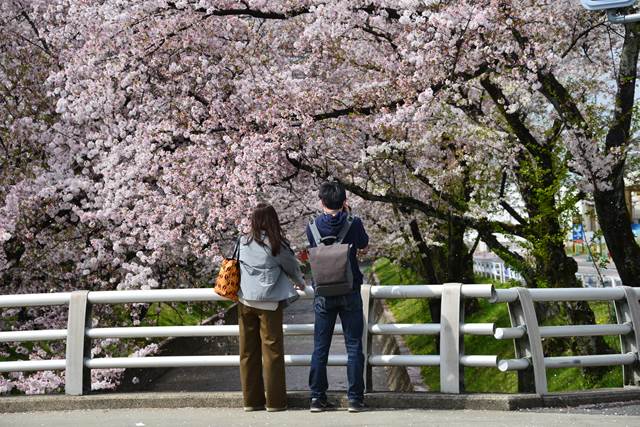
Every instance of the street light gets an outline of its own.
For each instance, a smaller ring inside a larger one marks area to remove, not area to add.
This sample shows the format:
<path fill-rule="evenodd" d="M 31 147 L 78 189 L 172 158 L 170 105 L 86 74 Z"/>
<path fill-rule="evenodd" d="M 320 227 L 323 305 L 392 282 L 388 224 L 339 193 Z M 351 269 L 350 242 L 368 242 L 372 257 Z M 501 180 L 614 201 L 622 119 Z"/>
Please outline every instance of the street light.
<path fill-rule="evenodd" d="M 631 6 L 635 4 L 636 0 L 581 0 L 582 6 L 586 9 L 595 11 L 596 10 L 618 9 Z"/>
<path fill-rule="evenodd" d="M 636 3 L 636 0 L 581 0 L 581 3 L 584 8 L 591 11 L 595 11 L 606 10 L 608 19 L 612 23 L 622 24 L 640 21 L 640 13 L 626 15 L 619 13 L 620 9 L 632 6 Z"/>

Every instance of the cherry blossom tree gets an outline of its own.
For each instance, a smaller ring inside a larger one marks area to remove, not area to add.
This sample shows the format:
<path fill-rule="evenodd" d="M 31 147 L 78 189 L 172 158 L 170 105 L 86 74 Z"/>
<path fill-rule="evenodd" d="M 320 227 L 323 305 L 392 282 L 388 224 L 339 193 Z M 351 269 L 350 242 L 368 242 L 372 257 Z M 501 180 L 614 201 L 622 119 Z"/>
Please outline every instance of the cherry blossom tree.
<path fill-rule="evenodd" d="M 4 293 L 26 293 L 94 289 L 115 289 L 193 286 L 210 284 L 217 260 L 222 253 L 219 245 L 232 238 L 257 196 L 255 179 L 242 172 L 241 162 L 261 158 L 258 149 L 236 154 L 222 137 L 211 140 L 194 136 L 185 147 L 189 132 L 165 121 L 183 112 L 179 105 L 162 105 L 162 99 L 145 104 L 145 92 L 162 81 L 168 86 L 161 57 L 153 65 L 159 78 L 130 96 L 144 96 L 133 101 L 142 116 L 155 116 L 150 104 L 165 112 L 147 123 L 126 109 L 127 95 L 126 76 L 120 76 L 126 55 L 111 57 L 120 39 L 114 38 L 115 44 L 100 46 L 111 27 L 119 29 L 117 20 L 102 22 L 103 16 L 115 18 L 113 5 L 69 2 L 15 2 L 2 9 L 3 39 L 8 54 L 2 56 L 3 86 L 2 141 L 8 156 L 3 168 L 0 232 L 3 244 L 0 266 Z M 3 324 L 19 329 L 65 328 L 66 309 L 3 310 Z M 61 342 L 30 347 L 2 345 L 1 357 L 60 357 L 64 352 Z M 4 392 L 14 387 L 26 392 L 48 391 L 62 383 L 49 381 L 50 374 L 12 376 Z M 138 347 L 115 340 L 93 342 L 95 354 L 128 354 Z M 94 388 L 113 388 L 119 371 L 94 372 Z M 96 307 L 94 317 L 108 323 L 122 321 L 124 312 L 108 307 Z M 131 305 L 127 314 L 133 324 L 140 322 L 146 313 L 146 305 Z M 131 85 L 145 84 L 130 76 Z M 168 101 L 173 103 L 173 93 L 165 93 Z M 124 79 L 114 87 L 112 78 Z M 172 74 L 180 71 L 170 67 Z"/>
<path fill-rule="evenodd" d="M 19 293 L 80 289 L 125 289 L 208 285 L 222 254 L 245 224 L 248 211 L 259 199 L 275 203 L 295 243 L 303 243 L 303 220 L 316 209 L 314 193 L 320 179 L 340 179 L 354 196 L 353 204 L 374 230 L 379 250 L 392 250 L 397 257 L 415 257 L 427 281 L 471 281 L 472 247 L 464 243 L 471 231 L 524 276 L 528 286 L 578 286 L 576 262 L 564 253 L 564 220 L 578 200 L 593 192 L 608 243 L 625 283 L 635 284 L 633 243 L 625 233 L 622 173 L 630 144 L 636 56 L 635 26 L 614 27 L 570 1 L 490 0 L 430 1 L 406 0 L 256 0 L 12 1 L 2 10 L 0 88 L 4 101 L 0 106 L 0 141 L 7 156 L 1 173 L 0 264 L 3 290 Z M 63 325 L 63 312 L 2 312 L 17 327 Z M 574 323 L 594 321 L 587 304 L 566 305 L 566 316 Z M 606 352 L 602 339 L 574 342 L 575 351 Z M 145 307 L 132 307 L 132 322 L 143 318 Z M 36 379 L 41 391 L 48 388 L 49 376 Z M 616 236 L 621 237 L 623 257 L 618 256 Z M 620 107 L 609 114 L 608 102 Z"/>

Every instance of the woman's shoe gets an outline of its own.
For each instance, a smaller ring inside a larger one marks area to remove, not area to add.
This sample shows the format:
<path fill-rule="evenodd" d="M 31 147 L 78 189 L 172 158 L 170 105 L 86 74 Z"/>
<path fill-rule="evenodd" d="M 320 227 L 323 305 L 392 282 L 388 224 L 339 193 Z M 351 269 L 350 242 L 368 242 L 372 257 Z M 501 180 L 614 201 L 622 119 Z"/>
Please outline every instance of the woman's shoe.
<path fill-rule="evenodd" d="M 285 407 L 277 408 L 267 407 L 266 410 L 268 412 L 278 412 L 287 410 L 287 409 L 286 405 Z"/>
<path fill-rule="evenodd" d="M 265 410 L 265 406 L 245 406 L 244 409 L 245 412 L 248 412 Z"/>

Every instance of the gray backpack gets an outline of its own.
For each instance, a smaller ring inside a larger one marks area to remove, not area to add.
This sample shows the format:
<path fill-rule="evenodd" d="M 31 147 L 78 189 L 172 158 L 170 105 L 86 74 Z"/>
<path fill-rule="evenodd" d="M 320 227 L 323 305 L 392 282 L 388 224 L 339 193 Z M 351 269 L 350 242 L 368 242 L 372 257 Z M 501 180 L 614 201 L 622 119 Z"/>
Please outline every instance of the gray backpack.
<path fill-rule="evenodd" d="M 349 257 L 350 250 L 352 245 L 342 243 L 353 221 L 353 216 L 348 216 L 345 223 L 337 236 L 329 236 L 321 237 L 314 219 L 310 224 L 310 228 L 316 247 L 309 249 L 309 258 L 313 280 L 315 284 L 315 294 L 321 296 L 334 296 L 345 295 L 353 291 L 353 274 Z"/>

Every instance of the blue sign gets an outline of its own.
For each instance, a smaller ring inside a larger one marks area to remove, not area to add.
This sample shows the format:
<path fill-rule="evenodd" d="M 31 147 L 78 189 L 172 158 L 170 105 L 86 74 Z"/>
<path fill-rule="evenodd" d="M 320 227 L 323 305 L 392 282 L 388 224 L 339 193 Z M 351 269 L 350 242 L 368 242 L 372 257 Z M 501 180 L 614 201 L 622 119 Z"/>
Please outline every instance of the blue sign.
<path fill-rule="evenodd" d="M 584 234 L 584 229 L 582 224 L 574 224 L 572 231 L 572 236 L 573 234 L 572 240 L 575 242 L 582 242 L 585 237 Z"/>

